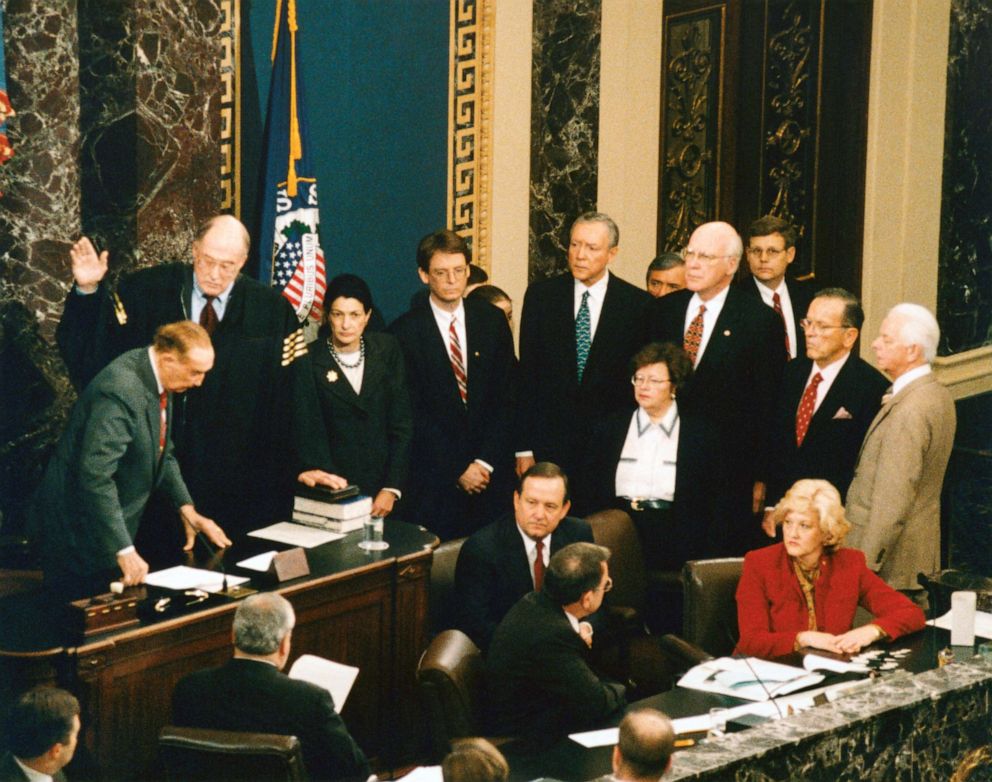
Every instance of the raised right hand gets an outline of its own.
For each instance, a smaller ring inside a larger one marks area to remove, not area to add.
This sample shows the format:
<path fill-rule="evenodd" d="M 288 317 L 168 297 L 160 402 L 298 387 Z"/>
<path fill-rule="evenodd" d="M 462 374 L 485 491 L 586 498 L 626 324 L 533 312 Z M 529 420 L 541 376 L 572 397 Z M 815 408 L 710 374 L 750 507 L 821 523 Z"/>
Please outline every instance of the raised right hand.
<path fill-rule="evenodd" d="M 91 241 L 85 235 L 75 243 L 70 250 L 71 263 L 73 276 L 77 288 L 84 293 L 90 293 L 94 292 L 105 275 L 108 268 L 109 253 L 105 250 L 98 255 Z"/>

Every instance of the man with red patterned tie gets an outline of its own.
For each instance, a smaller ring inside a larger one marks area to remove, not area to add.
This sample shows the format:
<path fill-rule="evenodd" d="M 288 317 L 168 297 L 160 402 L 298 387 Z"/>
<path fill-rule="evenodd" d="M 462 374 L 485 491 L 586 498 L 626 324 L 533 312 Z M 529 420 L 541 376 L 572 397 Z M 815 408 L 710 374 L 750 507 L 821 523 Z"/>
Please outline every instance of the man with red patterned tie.
<path fill-rule="evenodd" d="M 444 540 L 467 535 L 508 510 L 513 484 L 513 468 L 509 437 L 514 356 L 512 337 L 504 313 L 481 300 L 463 298 L 469 274 L 470 251 L 464 239 L 451 230 L 440 230 L 423 237 L 417 248 L 418 273 L 430 295 L 415 297 L 412 308 L 388 328 L 398 340 L 404 356 L 414 423 L 410 475 L 404 499 L 404 519 L 425 526 Z"/>
<path fill-rule="evenodd" d="M 789 360 L 805 356 L 805 335 L 800 326 L 800 320 L 805 316 L 814 292 L 812 282 L 791 279 L 786 274 L 796 255 L 797 231 L 790 223 L 774 215 L 767 215 L 752 222 L 747 231 L 746 255 L 751 276 L 740 284 L 743 291 L 757 296 L 780 317 L 786 332 L 784 347 Z"/>
<path fill-rule="evenodd" d="M 692 234 L 683 254 L 686 264 L 686 289 L 653 301 L 648 334 L 652 341 L 668 341 L 683 347 L 693 361 L 695 372 L 678 396 L 679 407 L 712 421 L 729 466 L 725 506 L 735 509 L 720 528 L 696 532 L 712 546 L 707 555 L 742 554 L 758 542 L 754 517 L 764 506 L 764 477 L 769 423 L 785 357 L 783 320 L 759 301 L 731 284 L 743 252 L 742 240 L 733 227 L 720 221 L 702 224 Z"/>
<path fill-rule="evenodd" d="M 153 491 L 160 491 L 172 504 L 175 527 L 180 518 L 186 531 L 186 550 L 192 548 L 195 534 L 202 532 L 218 547 L 232 543 L 216 523 L 196 511 L 174 455 L 171 440 L 173 395 L 201 385 L 214 363 L 214 351 L 206 331 L 194 322 L 183 321 L 158 328 L 151 346 L 126 352 L 101 371 L 81 395 L 46 470 L 33 507 L 28 531 L 41 556 L 46 587 L 61 598 L 72 599 L 106 591 L 111 580 L 120 579 L 126 586 L 143 582 L 149 566 L 133 545 L 145 505 Z"/>
<path fill-rule="evenodd" d="M 859 299 L 842 288 L 827 288 L 817 293 L 800 325 L 806 336 L 806 354 L 786 365 L 773 420 L 763 529 L 772 538 L 776 530 L 769 511 L 796 481 L 803 478 L 826 479 L 839 490 L 843 501 L 853 476 L 859 450 L 869 425 L 879 410 L 888 382 L 884 376 L 861 358 L 851 354 L 864 320 L 864 313 Z"/>
<path fill-rule="evenodd" d="M 476 532 L 463 545 L 456 564 L 454 593 L 458 602 L 458 626 L 485 652 L 496 627 L 513 605 L 529 592 L 540 589 L 547 564 L 554 553 L 574 542 L 593 542 L 592 529 L 585 520 L 567 516 L 570 507 L 568 479 L 558 466 L 547 462 L 539 462 L 528 469 L 521 478 L 513 497 L 514 512 Z"/>

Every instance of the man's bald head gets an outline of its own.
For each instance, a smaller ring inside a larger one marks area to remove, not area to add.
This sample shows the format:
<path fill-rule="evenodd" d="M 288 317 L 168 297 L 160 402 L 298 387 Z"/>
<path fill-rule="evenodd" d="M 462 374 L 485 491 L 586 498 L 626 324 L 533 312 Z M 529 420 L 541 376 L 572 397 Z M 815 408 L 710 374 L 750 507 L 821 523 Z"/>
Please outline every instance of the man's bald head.
<path fill-rule="evenodd" d="M 683 253 L 686 265 L 686 287 L 699 295 L 704 301 L 708 301 L 729 286 L 738 267 L 743 251 L 743 244 L 740 236 L 732 226 L 724 222 L 710 222 L 701 225 L 695 229 Z"/>
<path fill-rule="evenodd" d="M 202 224 L 196 234 L 192 247 L 194 272 L 198 286 L 205 295 L 211 297 L 219 296 L 234 283 L 247 259 L 250 246 L 250 238 L 247 230 L 241 222 L 231 215 L 219 215 L 211 218 Z"/>
<path fill-rule="evenodd" d="M 618 741 L 613 754 L 614 777 L 619 780 L 626 780 L 630 782 L 656 782 L 670 766 L 675 736 L 671 721 L 666 715 L 654 709 L 641 709 L 627 714 L 620 724 Z"/>

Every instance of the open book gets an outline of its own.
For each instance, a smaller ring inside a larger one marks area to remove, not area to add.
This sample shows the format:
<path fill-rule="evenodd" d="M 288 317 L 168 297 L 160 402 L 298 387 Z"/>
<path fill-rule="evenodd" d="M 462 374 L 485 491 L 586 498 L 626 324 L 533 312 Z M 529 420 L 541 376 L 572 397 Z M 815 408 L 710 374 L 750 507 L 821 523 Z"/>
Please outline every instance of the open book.
<path fill-rule="evenodd" d="M 748 658 L 722 657 L 699 664 L 687 672 L 678 682 L 679 686 L 741 698 L 753 701 L 762 701 L 816 685 L 824 679 L 823 674 L 810 672 L 805 669 L 767 661 L 752 657 Z"/>

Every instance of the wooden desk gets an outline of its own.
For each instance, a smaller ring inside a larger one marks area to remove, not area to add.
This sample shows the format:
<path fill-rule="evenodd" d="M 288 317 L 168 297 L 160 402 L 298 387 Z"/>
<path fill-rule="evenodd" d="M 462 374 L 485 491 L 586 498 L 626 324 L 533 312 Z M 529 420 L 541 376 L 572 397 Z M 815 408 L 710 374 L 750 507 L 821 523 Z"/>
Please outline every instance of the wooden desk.
<path fill-rule="evenodd" d="M 415 684 L 416 664 L 426 644 L 429 573 L 436 537 L 420 527 L 388 520 L 385 529 L 388 551 L 366 553 L 357 547 L 361 531 L 307 552 L 311 575 L 282 584 L 278 589 L 294 606 L 296 614 L 291 663 L 300 654 L 311 653 L 359 667 L 361 671 L 342 714 L 351 734 L 370 757 L 377 757 L 380 769 L 410 758 L 423 746 L 420 713 Z M 181 616 L 92 637 L 81 643 L 52 644 L 60 629 L 42 621 L 51 612 L 27 599 L 0 603 L 0 627 L 17 626 L 18 636 L 0 635 L 0 674 L 20 690 L 44 680 L 66 687 L 81 699 L 83 731 L 70 774 L 113 780 L 148 779 L 159 775 L 156 757 L 158 731 L 171 720 L 171 692 L 180 678 L 193 671 L 221 664 L 232 655 L 231 628 L 236 602 L 218 598 L 218 604 Z M 270 542 L 246 538 L 225 554 L 229 572 L 238 572 L 231 564 L 260 551 L 286 548 Z"/>

